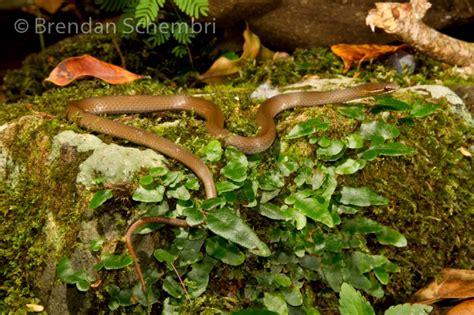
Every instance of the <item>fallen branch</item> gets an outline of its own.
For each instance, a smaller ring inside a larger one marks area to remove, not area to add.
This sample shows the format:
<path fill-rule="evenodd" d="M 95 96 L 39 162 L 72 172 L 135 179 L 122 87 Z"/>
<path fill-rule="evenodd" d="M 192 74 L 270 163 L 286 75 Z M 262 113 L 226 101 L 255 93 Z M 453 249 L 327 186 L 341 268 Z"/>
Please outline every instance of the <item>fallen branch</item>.
<path fill-rule="evenodd" d="M 410 3 L 376 3 L 376 8 L 370 10 L 366 18 L 366 23 L 374 31 L 375 27 L 381 28 L 387 33 L 395 35 L 408 45 L 433 58 L 440 60 L 449 64 L 461 67 L 459 70 L 466 74 L 474 74 L 474 43 L 470 43 L 453 38 L 439 32 L 431 28 L 422 22 L 422 19 L 431 5 L 427 0 L 411 0 Z"/>

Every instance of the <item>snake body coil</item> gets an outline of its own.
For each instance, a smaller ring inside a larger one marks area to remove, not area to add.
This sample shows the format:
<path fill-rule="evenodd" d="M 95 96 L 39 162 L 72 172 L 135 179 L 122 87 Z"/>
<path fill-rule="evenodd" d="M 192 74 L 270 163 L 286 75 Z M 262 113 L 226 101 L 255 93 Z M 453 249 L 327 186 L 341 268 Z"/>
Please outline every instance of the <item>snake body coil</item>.
<path fill-rule="evenodd" d="M 208 199 L 216 196 L 216 190 L 212 174 L 203 161 L 189 151 L 162 137 L 150 132 L 123 124 L 97 115 L 99 114 L 140 113 L 160 111 L 192 111 L 206 119 L 208 132 L 212 135 L 223 140 L 225 144 L 234 146 L 246 153 L 256 153 L 264 151 L 271 146 L 276 136 L 276 128 L 273 118 L 279 113 L 284 110 L 296 107 L 305 107 L 344 102 L 355 99 L 391 92 L 399 88 L 395 84 L 387 83 L 371 83 L 345 89 L 325 92 L 297 92 L 281 94 L 266 100 L 259 108 L 256 115 L 256 121 L 259 127 L 259 131 L 256 136 L 247 137 L 231 134 L 224 126 L 224 117 L 222 112 L 214 103 L 201 98 L 186 96 L 108 96 L 84 99 L 70 102 L 67 106 L 67 116 L 70 120 L 77 118 L 80 125 L 98 132 L 125 139 L 134 143 L 146 146 L 180 162 L 191 169 L 203 182 Z"/>

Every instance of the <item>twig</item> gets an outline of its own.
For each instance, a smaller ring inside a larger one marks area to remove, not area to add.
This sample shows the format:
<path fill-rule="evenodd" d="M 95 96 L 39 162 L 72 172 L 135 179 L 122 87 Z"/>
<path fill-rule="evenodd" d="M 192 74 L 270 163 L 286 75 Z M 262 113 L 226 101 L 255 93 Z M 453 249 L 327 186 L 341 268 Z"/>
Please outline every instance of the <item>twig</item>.
<path fill-rule="evenodd" d="M 422 19 L 431 5 L 427 0 L 411 0 L 410 3 L 376 3 L 376 8 L 370 10 L 366 18 L 366 24 L 370 26 L 373 30 L 377 27 L 381 28 L 387 33 L 395 35 L 404 42 L 430 57 L 440 60 L 449 64 L 463 67 L 459 71 L 468 74 L 474 74 L 474 43 L 470 43 L 453 38 L 439 32 L 431 28 L 422 22 Z"/>

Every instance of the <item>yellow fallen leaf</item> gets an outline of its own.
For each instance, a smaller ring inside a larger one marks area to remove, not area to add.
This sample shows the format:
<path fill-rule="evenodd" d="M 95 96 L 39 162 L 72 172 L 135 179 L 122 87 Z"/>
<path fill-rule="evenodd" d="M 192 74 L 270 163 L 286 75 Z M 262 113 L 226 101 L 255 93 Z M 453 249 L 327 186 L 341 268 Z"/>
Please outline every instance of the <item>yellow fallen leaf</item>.
<path fill-rule="evenodd" d="M 460 147 L 458 150 L 462 155 L 468 157 L 472 157 L 472 156 L 471 152 L 467 149 L 463 147 Z"/>
<path fill-rule="evenodd" d="M 223 56 L 218 58 L 206 72 L 199 76 L 199 79 L 209 84 L 214 84 L 223 82 L 228 77 L 239 72 L 247 60 L 251 60 L 256 59 L 262 47 L 259 37 L 253 33 L 252 33 L 248 25 L 243 33 L 244 41 L 243 52 L 239 59 L 231 60 Z"/>
<path fill-rule="evenodd" d="M 61 6 L 63 2 L 63 0 L 35 0 L 35 4 L 39 7 L 44 9 L 51 14 L 52 14 L 56 13 Z"/>
<path fill-rule="evenodd" d="M 26 306 L 28 310 L 28 312 L 42 312 L 44 310 L 44 306 L 37 304 L 26 304 Z"/>

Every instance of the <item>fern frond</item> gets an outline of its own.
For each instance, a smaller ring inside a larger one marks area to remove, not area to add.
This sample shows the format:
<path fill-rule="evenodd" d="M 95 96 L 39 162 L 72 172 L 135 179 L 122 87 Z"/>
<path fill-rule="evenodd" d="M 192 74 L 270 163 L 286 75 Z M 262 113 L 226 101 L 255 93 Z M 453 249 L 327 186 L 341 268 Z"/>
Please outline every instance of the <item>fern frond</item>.
<path fill-rule="evenodd" d="M 125 9 L 129 5 L 131 1 L 127 0 L 95 0 L 95 4 L 102 10 L 110 12 L 121 11 Z"/>
<path fill-rule="evenodd" d="M 194 18 L 198 18 L 201 16 L 206 16 L 208 15 L 209 7 L 208 0 L 174 0 L 175 3 L 179 9 L 188 15 Z"/>
<path fill-rule="evenodd" d="M 167 23 L 161 23 L 158 26 L 148 39 L 146 40 L 148 44 L 154 48 L 155 47 L 161 45 L 167 41 L 170 38 L 171 34 L 170 29 L 171 31 L 171 24 Z"/>
<path fill-rule="evenodd" d="M 135 9 L 135 17 L 138 22 L 137 24 L 143 27 L 147 27 L 148 26 L 155 21 L 158 16 L 159 10 L 164 6 L 165 0 L 140 0 Z"/>
<path fill-rule="evenodd" d="M 184 22 L 175 22 L 177 23 L 173 23 L 172 32 L 174 38 L 181 44 L 187 45 L 191 43 L 191 39 L 195 37 L 195 35 L 191 26 Z"/>
<path fill-rule="evenodd" d="M 181 58 L 185 56 L 188 52 L 188 48 L 187 47 L 182 45 L 177 45 L 179 46 L 175 46 L 172 50 L 172 52 L 176 57 Z"/>

